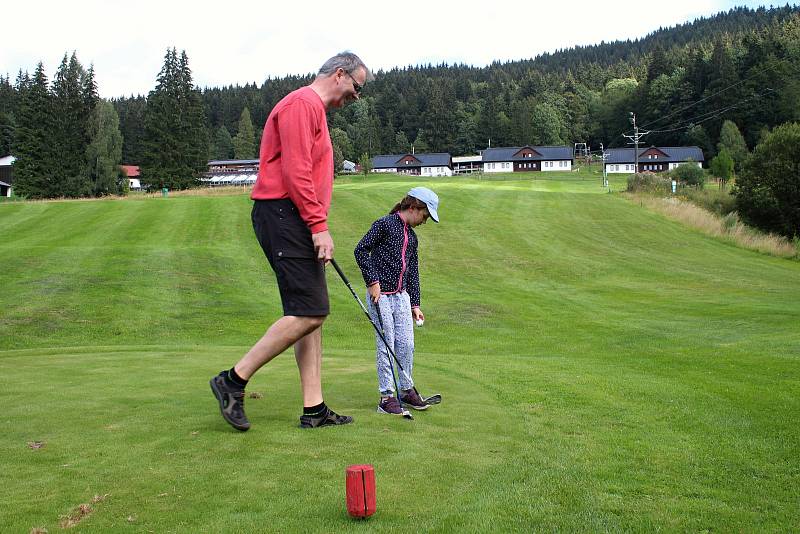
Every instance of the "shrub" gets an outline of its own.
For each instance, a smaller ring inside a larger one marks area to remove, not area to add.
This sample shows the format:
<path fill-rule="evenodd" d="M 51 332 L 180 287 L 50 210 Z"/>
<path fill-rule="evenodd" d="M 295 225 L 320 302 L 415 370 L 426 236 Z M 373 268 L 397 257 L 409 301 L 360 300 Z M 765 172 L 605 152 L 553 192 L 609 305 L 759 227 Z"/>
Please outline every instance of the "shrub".
<path fill-rule="evenodd" d="M 651 173 L 638 173 L 628 177 L 627 182 L 627 192 L 639 193 L 643 192 L 653 194 L 671 194 L 671 180 L 665 176 Z"/>
<path fill-rule="evenodd" d="M 703 188 L 705 181 L 705 173 L 702 168 L 698 166 L 695 162 L 688 162 L 680 165 L 668 173 L 671 178 L 684 185 L 695 186 L 700 189 Z"/>

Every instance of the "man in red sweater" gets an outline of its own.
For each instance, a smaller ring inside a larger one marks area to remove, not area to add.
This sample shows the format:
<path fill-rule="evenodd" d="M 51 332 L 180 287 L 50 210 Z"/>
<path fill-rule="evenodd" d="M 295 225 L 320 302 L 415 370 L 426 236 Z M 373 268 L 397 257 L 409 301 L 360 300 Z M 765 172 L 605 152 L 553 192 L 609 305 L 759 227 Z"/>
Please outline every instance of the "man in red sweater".
<path fill-rule="evenodd" d="M 293 344 L 299 370 L 304 407 L 300 422 L 302 429 L 351 423 L 353 418 L 336 414 L 324 404 L 321 382 L 321 366 L 322 352 L 321 327 L 329 312 L 329 305 L 324 266 L 333 256 L 334 244 L 327 225 L 334 176 L 333 151 L 326 120 L 326 109 L 340 107 L 359 98 L 362 88 L 373 76 L 358 56 L 345 51 L 327 60 L 312 83 L 287 95 L 272 110 L 265 124 L 260 150 L 259 174 L 251 196 L 254 201 L 252 220 L 257 238 L 276 276 L 281 297 L 284 315 L 269 327 L 264 335 L 234 366 L 211 379 L 211 388 L 218 401 L 223 418 L 236 429 L 246 431 L 251 426 L 243 410 L 245 385 L 255 372 Z"/>

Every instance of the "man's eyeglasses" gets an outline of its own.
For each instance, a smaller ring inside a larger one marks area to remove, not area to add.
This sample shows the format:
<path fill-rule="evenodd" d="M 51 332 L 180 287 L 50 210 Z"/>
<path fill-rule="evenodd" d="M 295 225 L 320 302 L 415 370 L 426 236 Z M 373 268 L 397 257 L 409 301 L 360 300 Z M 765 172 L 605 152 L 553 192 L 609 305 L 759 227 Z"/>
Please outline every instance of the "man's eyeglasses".
<path fill-rule="evenodd" d="M 362 85 L 357 82 L 350 72 L 346 71 L 344 72 L 351 78 L 353 85 L 353 86 L 355 93 L 360 95 L 362 91 L 363 87 Z"/>

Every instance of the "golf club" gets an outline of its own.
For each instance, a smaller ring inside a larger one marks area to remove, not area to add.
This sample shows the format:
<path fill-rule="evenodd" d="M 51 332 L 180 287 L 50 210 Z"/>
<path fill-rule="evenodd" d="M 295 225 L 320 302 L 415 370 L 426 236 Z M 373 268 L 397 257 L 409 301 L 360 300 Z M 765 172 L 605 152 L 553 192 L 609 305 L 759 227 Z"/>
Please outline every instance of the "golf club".
<path fill-rule="evenodd" d="M 408 382 L 412 382 L 407 373 L 389 345 L 382 331 L 375 323 L 370 316 L 368 310 L 353 289 L 347 277 L 339 267 L 335 260 L 331 258 L 331 263 L 344 283 L 346 285 L 377 333 L 378 333 L 384 344 L 400 370 L 405 375 Z M 428 397 L 424 397 L 420 396 L 425 403 L 429 405 L 440 404 L 442 399 L 440 394 L 435 394 Z M 415 386 L 414 390 L 419 394 Z"/>
<path fill-rule="evenodd" d="M 403 370 L 399 362 L 393 352 L 384 336 L 383 332 L 378 327 L 371 318 L 366 308 L 361 300 L 355 292 L 346 276 L 335 261 L 331 258 L 331 263 L 358 303 L 380 337 L 383 341 L 389 353 L 394 359 L 400 369 Z M 413 421 L 413 417 L 409 411 L 403 407 L 402 401 L 400 399 L 400 390 L 392 361 L 387 357 L 396 390 L 396 397 L 400 405 L 402 412 L 402 417 Z"/>

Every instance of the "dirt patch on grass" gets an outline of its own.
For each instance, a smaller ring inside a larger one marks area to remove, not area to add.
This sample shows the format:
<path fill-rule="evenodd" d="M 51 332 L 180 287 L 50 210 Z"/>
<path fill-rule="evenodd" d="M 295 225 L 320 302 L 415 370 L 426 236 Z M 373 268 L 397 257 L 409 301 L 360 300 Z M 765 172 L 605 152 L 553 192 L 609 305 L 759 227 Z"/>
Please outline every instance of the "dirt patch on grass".
<path fill-rule="evenodd" d="M 83 503 L 77 506 L 66 515 L 60 516 L 59 526 L 63 529 L 72 528 L 94 512 L 93 504 L 97 504 L 105 500 L 110 494 L 106 494 L 104 495 L 96 495 L 91 499 L 90 503 Z"/>

